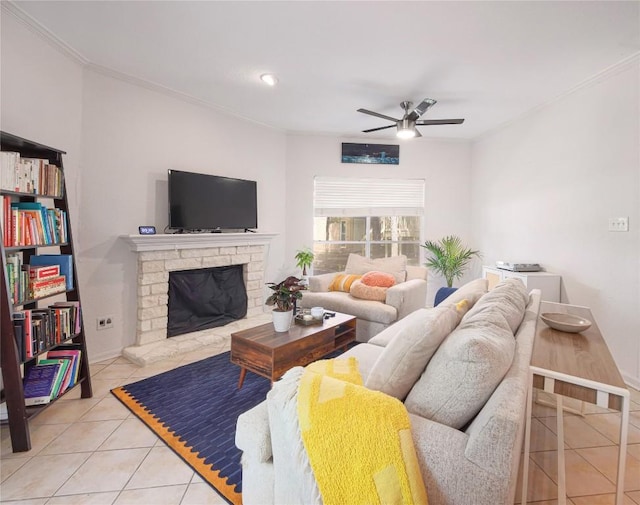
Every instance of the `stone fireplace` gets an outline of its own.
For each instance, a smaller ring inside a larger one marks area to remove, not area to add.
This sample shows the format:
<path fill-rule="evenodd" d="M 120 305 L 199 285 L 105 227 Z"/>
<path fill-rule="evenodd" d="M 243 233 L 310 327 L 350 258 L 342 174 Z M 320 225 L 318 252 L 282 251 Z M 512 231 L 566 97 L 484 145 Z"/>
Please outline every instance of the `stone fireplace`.
<path fill-rule="evenodd" d="M 137 306 L 136 345 L 124 348 L 123 355 L 138 364 L 145 365 L 164 358 L 198 349 L 230 331 L 224 327 L 209 329 L 167 338 L 169 272 L 235 265 L 242 265 L 243 277 L 247 294 L 247 318 L 234 323 L 233 331 L 242 327 L 261 324 L 250 320 L 264 315 L 264 270 L 269 244 L 275 234 L 257 233 L 223 233 L 219 234 L 193 234 L 131 235 L 123 237 L 137 254 L 138 273 L 137 278 Z"/>

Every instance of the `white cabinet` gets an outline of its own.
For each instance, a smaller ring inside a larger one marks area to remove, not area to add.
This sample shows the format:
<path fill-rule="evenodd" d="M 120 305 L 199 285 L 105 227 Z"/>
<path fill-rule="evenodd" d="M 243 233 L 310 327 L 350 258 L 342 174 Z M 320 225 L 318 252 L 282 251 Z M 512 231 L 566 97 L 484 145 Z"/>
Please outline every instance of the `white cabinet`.
<path fill-rule="evenodd" d="M 535 289 L 540 289 L 542 300 L 554 302 L 560 302 L 560 286 L 561 276 L 559 275 L 547 272 L 516 272 L 499 269 L 495 267 L 482 266 L 482 276 L 488 280 L 488 289 L 490 290 L 498 283 L 503 280 L 510 278 L 520 278 L 529 291 Z"/>

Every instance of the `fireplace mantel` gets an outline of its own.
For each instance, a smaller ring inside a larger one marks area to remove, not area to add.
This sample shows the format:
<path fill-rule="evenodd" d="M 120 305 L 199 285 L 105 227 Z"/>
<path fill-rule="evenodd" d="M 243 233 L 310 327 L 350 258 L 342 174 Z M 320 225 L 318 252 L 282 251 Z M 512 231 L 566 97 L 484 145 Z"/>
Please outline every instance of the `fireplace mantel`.
<path fill-rule="evenodd" d="M 170 250 L 191 249 L 217 247 L 261 245 L 269 244 L 273 238 L 277 236 L 277 233 L 198 233 L 176 234 L 138 235 L 137 234 L 120 236 L 129 244 L 131 250 L 136 252 Z"/>
<path fill-rule="evenodd" d="M 246 328 L 257 324 L 252 321 L 264 316 L 264 271 L 271 242 L 278 234 L 272 233 L 200 233 L 192 234 L 123 235 L 119 238 L 125 240 L 138 259 L 136 344 L 123 349 L 123 355 L 140 366 L 181 353 L 194 351 L 203 346 L 229 338 L 230 328 Z M 169 277 L 171 272 L 226 266 L 242 265 L 247 298 L 247 317 L 235 321 L 226 326 L 216 327 L 167 338 Z"/>

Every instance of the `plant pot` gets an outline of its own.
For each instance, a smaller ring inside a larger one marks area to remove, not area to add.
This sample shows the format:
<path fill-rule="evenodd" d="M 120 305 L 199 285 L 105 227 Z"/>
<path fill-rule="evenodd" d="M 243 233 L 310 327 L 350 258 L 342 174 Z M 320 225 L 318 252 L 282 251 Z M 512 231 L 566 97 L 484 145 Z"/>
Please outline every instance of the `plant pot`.
<path fill-rule="evenodd" d="M 293 310 L 286 311 L 286 312 L 275 310 L 272 311 L 273 318 L 273 322 L 274 328 L 276 332 L 284 332 L 288 331 L 292 323 L 293 319 Z"/>

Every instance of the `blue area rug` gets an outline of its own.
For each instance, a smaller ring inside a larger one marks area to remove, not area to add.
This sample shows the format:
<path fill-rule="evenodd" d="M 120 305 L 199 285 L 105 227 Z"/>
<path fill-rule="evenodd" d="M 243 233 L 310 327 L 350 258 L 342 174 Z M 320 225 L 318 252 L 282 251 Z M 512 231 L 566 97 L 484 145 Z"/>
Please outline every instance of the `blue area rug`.
<path fill-rule="evenodd" d="M 270 380 L 248 372 L 241 389 L 237 389 L 240 368 L 230 362 L 230 353 L 226 352 L 113 390 L 112 394 L 134 413 L 205 480 L 232 504 L 241 504 L 241 452 L 234 444 L 236 424 L 238 416 L 264 400 L 270 388 Z"/>

